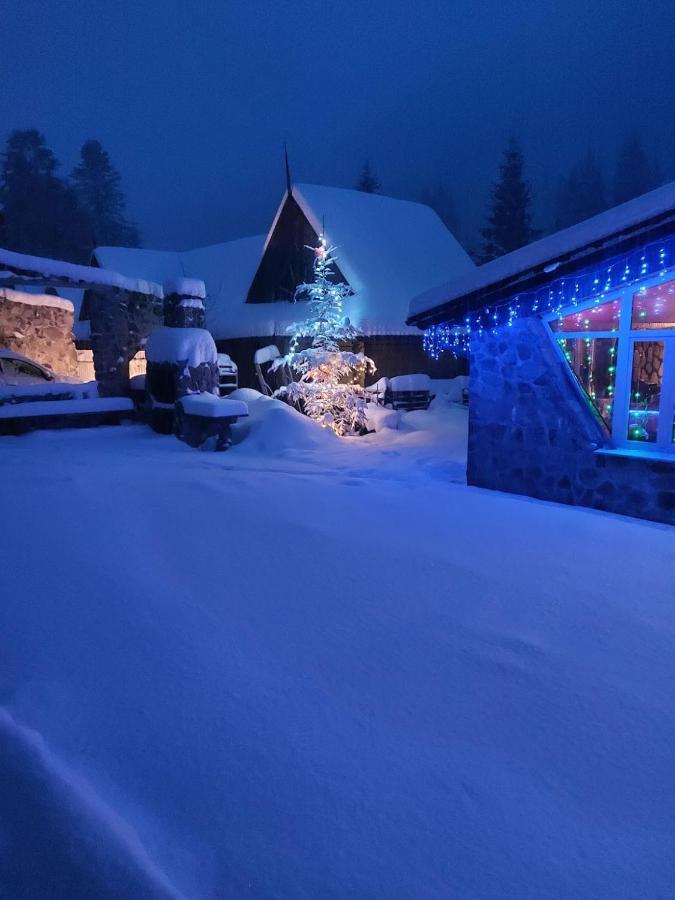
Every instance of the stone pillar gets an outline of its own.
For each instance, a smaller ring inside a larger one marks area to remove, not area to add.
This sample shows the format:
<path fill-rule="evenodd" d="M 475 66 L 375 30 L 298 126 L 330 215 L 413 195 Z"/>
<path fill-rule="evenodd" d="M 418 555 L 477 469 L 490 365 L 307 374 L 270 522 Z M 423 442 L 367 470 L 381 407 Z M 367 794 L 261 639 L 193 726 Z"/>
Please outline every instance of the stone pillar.
<path fill-rule="evenodd" d="M 146 345 L 147 365 L 147 377 L 146 384 L 152 407 L 151 420 L 152 428 L 161 433 L 170 433 L 174 430 L 175 404 L 183 395 L 207 392 L 218 395 L 218 380 L 217 351 L 212 337 L 205 327 L 204 283 L 193 279 L 183 279 L 164 284 L 164 325 L 154 329 Z"/>
<path fill-rule="evenodd" d="M 101 396 L 119 396 L 129 394 L 129 361 L 141 347 L 143 341 L 150 333 L 153 327 L 162 320 L 162 300 L 149 295 L 117 289 L 89 291 L 91 338 L 96 378 Z"/>

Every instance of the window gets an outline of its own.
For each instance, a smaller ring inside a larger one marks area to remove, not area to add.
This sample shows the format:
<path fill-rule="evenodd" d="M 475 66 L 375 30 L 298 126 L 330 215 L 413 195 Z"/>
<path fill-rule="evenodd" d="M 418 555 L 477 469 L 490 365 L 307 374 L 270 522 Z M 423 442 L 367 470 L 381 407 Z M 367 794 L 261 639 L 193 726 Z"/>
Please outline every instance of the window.
<path fill-rule="evenodd" d="M 635 341 L 633 345 L 627 439 L 653 443 L 657 442 L 661 396 L 661 388 L 663 377 L 664 345 L 663 341 Z"/>
<path fill-rule="evenodd" d="M 617 339 L 604 337 L 594 338 L 569 337 L 558 339 L 567 360 L 589 398 L 607 425 L 611 426 L 613 400 L 615 385 Z"/>
<path fill-rule="evenodd" d="M 619 331 L 621 308 L 621 301 L 618 299 L 561 316 L 551 321 L 550 326 L 553 331 L 560 332 Z"/>
<path fill-rule="evenodd" d="M 627 288 L 607 301 L 582 303 L 549 318 L 549 326 L 563 355 L 588 399 L 609 429 L 615 445 L 652 452 L 675 453 L 675 278 L 650 278 L 638 287 Z"/>
<path fill-rule="evenodd" d="M 641 288 L 633 295 L 631 329 L 639 330 L 649 330 L 675 329 L 675 281 L 671 280 L 648 288 Z"/>

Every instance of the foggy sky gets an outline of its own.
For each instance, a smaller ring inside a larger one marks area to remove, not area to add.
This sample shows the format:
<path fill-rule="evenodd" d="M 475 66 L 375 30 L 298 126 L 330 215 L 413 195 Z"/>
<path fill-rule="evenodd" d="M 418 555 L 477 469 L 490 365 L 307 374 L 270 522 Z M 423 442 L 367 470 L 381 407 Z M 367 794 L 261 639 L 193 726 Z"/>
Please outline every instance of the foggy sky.
<path fill-rule="evenodd" d="M 469 241 L 484 210 L 503 146 L 510 132 L 520 137 L 539 207 L 545 214 L 559 176 L 589 148 L 610 162 L 624 134 L 635 127 L 658 157 L 664 175 L 675 179 L 675 63 L 675 4 L 670 0 L 627 2 L 520 0 L 417 0 L 334 0 L 333 5 L 302 0 L 245 2 L 148 0 L 0 0 L 0 137 L 14 128 L 39 127 L 69 172 L 84 138 L 100 138 L 122 174 L 131 214 L 142 230 L 146 247 L 186 248 L 266 231 L 284 189 L 282 143 L 287 140 L 294 180 L 352 187 L 364 157 L 370 156 L 386 194 L 416 198 L 424 187 L 444 177 L 452 191 Z"/>

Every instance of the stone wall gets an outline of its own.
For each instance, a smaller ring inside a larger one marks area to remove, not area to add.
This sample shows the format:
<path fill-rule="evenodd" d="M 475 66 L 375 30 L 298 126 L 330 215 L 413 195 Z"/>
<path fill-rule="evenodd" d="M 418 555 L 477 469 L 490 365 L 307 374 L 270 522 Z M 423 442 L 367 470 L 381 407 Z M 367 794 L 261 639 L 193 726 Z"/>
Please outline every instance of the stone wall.
<path fill-rule="evenodd" d="M 0 292 L 0 346 L 24 355 L 52 369 L 57 376 L 77 377 L 78 373 L 77 353 L 73 333 L 73 306 L 70 301 L 48 295 L 36 295 L 2 288 Z"/>
<path fill-rule="evenodd" d="M 469 484 L 675 524 L 675 463 L 642 458 L 606 455 L 595 451 L 609 445 L 609 434 L 553 345 L 545 323 L 537 317 L 530 317 L 501 328 L 497 336 L 488 335 L 473 339 L 470 366 L 470 403 L 467 477 Z"/>

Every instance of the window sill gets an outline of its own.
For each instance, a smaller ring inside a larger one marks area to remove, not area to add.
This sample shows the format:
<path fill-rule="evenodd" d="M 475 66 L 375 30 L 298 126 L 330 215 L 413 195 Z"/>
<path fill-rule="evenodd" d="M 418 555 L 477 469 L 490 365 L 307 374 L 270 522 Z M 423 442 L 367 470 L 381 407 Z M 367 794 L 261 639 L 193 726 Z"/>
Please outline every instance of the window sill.
<path fill-rule="evenodd" d="M 657 451 L 652 451 L 630 448 L 617 448 L 603 447 L 594 451 L 596 454 L 634 459 L 638 459 L 644 461 L 650 461 L 671 463 L 675 468 L 675 454 L 665 453 Z"/>

